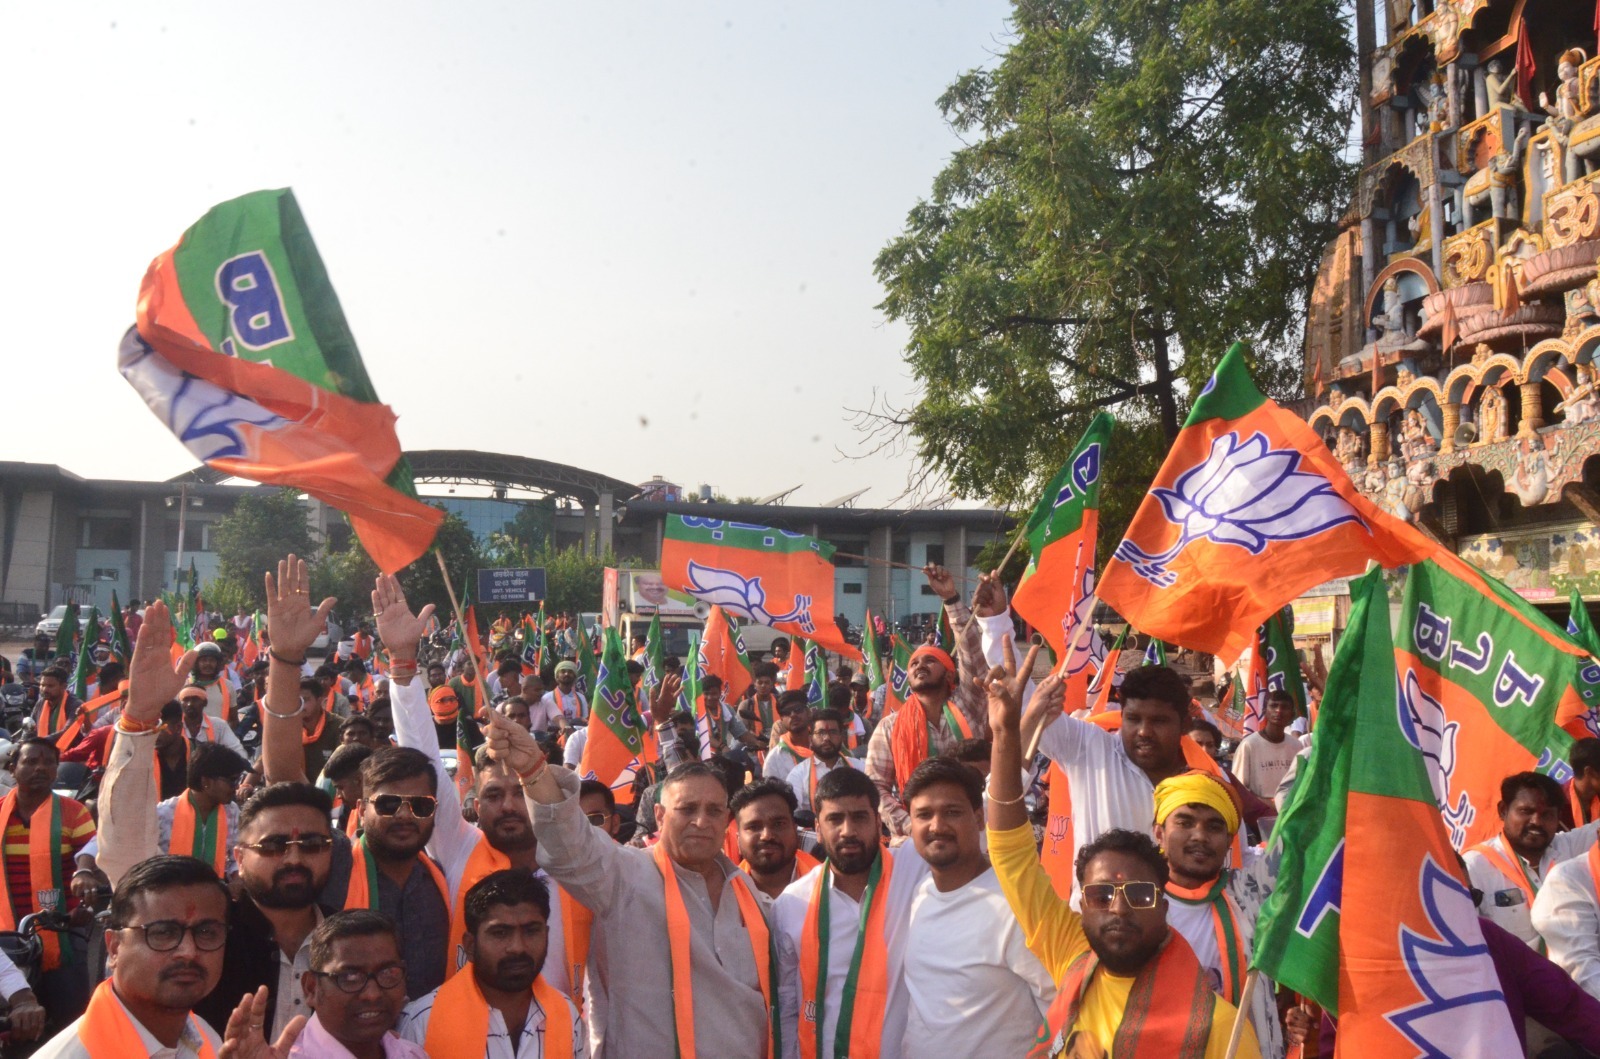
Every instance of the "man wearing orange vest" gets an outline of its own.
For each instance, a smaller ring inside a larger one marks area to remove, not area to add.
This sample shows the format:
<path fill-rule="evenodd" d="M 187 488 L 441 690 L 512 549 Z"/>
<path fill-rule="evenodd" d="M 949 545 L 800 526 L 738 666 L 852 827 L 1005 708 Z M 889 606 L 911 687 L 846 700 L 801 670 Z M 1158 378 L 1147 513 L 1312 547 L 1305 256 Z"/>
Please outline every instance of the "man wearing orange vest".
<path fill-rule="evenodd" d="M 398 1031 L 403 1038 L 424 1046 L 430 1059 L 582 1059 L 587 1055 L 584 1028 L 570 999 L 546 981 L 542 972 L 548 961 L 550 939 L 546 927 L 553 900 L 544 882 L 523 871 L 506 869 L 490 873 L 465 893 L 462 943 L 469 961 L 467 968 L 433 993 L 412 1002 L 404 1011 Z"/>
<path fill-rule="evenodd" d="M 413 616 L 397 579 L 386 576 L 376 579 L 372 602 L 380 633 L 392 656 L 391 698 L 399 746 L 414 748 L 431 759 L 441 779 L 434 792 L 439 801 L 428 849 L 440 865 L 453 894 L 449 970 L 452 975 L 465 963 L 459 945 L 464 927 L 463 895 L 477 882 L 495 871 L 512 868 L 540 875 L 535 857 L 536 847 L 528 812 L 516 777 L 481 751 L 477 760 L 477 827 L 467 823 L 460 812 L 460 796 L 455 784 L 444 779 L 432 715 L 422 687 L 401 660 L 412 660 L 432 609 L 427 607 Z M 581 996 L 588 951 L 588 911 L 552 885 L 553 908 L 547 918 L 552 952 L 561 955 L 547 964 L 545 979 L 566 995 Z"/>
<path fill-rule="evenodd" d="M 870 738 L 866 758 L 866 772 L 878 787 L 881 817 L 896 842 L 909 835 L 909 817 L 899 792 L 915 767 L 927 758 L 952 750 L 962 739 L 981 738 L 988 733 L 982 698 L 967 682 L 959 681 L 954 658 L 937 646 L 922 645 L 913 652 L 909 668 L 910 697 L 900 710 L 883 718 Z M 982 656 L 978 631 L 949 571 L 931 563 L 923 569 L 929 585 L 944 602 L 951 628 L 957 631 L 957 648 L 963 670 L 969 675 L 988 670 Z"/>

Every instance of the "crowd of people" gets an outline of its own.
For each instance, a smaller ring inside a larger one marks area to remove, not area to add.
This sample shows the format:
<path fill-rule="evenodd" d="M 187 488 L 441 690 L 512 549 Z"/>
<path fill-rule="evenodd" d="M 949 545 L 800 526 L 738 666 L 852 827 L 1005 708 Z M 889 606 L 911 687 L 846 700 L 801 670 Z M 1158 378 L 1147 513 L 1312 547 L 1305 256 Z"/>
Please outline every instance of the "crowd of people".
<path fill-rule="evenodd" d="M 394 577 L 377 579 L 368 620 L 316 659 L 333 601 L 311 602 L 306 564 L 292 555 L 267 576 L 265 629 L 230 624 L 180 656 L 165 604 L 130 614 L 131 658 L 106 661 L 82 702 L 43 643 L 19 662 L 38 683 L 32 733 L 12 750 L 0 815 L 5 873 L 0 932 L 36 916 L 38 965 L 21 969 L 0 955 L 13 1049 L 36 1041 L 38 1056 L 406 1057 L 761 1056 L 1239 1056 L 1332 1055 L 1337 1021 L 1248 971 L 1256 920 L 1273 889 L 1279 859 L 1265 842 L 1313 739 L 1288 696 L 1273 696 L 1260 730 L 1232 747 L 1188 679 L 1164 665 L 1142 664 L 1117 675 L 1111 709 L 1090 717 L 1033 649 L 1022 652 L 1004 588 L 986 575 L 968 601 L 948 571 L 927 567 L 928 586 L 943 600 L 951 641 L 914 650 L 900 704 L 844 663 L 818 689 L 790 687 L 801 652 L 780 638 L 735 702 L 716 673 L 698 678 L 699 702 L 686 702 L 683 659 L 652 664 L 641 641 L 630 664 L 648 747 L 621 778 L 583 773 L 591 709 L 573 639 L 557 638 L 543 666 L 527 665 L 511 630 L 434 662 L 422 660 L 434 606 L 412 607 Z M 1600 1055 L 1600 740 L 1581 740 L 1567 788 L 1535 772 L 1505 778 L 1497 837 L 1464 853 L 1488 944 L 1529 1056 Z M 78 798 L 57 791 L 63 761 L 85 766 Z M 1050 782 L 1071 789 L 1070 820 L 1053 813 Z M 265 652 L 249 666 L 238 646 L 248 640 Z M 1068 867 L 1054 877 L 1041 858 L 1046 849 Z"/>

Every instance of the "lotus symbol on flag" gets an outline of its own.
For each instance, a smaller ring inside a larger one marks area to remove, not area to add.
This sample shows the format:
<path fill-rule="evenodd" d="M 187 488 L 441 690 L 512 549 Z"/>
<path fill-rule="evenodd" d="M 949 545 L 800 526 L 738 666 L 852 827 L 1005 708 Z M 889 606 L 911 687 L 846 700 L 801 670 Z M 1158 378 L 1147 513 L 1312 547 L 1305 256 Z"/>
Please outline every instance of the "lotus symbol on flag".
<path fill-rule="evenodd" d="M 1418 1048 L 1418 1056 L 1441 1059 L 1484 1054 L 1483 1027 L 1493 1020 L 1487 1013 L 1474 1013 L 1475 1008 L 1504 1006 L 1505 998 L 1489 968 L 1488 951 L 1475 925 L 1477 913 L 1468 890 L 1428 855 L 1421 863 L 1418 883 L 1422 908 L 1428 920 L 1424 931 L 1406 923 L 1400 930 L 1400 943 L 1408 974 L 1423 1000 L 1385 1015 L 1386 1019 Z"/>
<path fill-rule="evenodd" d="M 1465 791 L 1452 799 L 1450 788 L 1456 764 L 1456 743 L 1460 723 L 1447 720 L 1442 704 L 1422 690 L 1415 669 L 1407 668 L 1401 677 L 1397 691 L 1399 724 L 1406 740 L 1421 753 L 1427 766 L 1433 791 L 1454 845 L 1459 848 L 1476 817 L 1476 811 Z"/>
<path fill-rule="evenodd" d="M 759 576 L 747 579 L 734 571 L 706 566 L 692 560 L 688 562 L 689 594 L 711 605 L 719 605 L 726 611 L 763 625 L 772 626 L 796 621 L 806 633 L 815 632 L 815 625 L 810 613 L 811 597 L 804 595 L 795 596 L 791 611 L 775 615 L 765 609 L 766 595 Z"/>
<path fill-rule="evenodd" d="M 1270 449 L 1267 437 L 1259 431 L 1241 442 L 1237 432 L 1227 432 L 1214 439 L 1206 459 L 1178 476 L 1172 486 L 1151 489 L 1167 520 L 1180 528 L 1179 538 L 1166 550 L 1152 555 L 1128 538 L 1121 541 L 1114 557 L 1129 564 L 1136 574 L 1162 589 L 1174 586 L 1179 576 L 1167 567 L 1191 543 L 1204 538 L 1218 545 L 1236 545 L 1257 556 L 1273 541 L 1300 540 L 1315 536 L 1342 524 L 1363 521 L 1322 474 L 1298 470 L 1303 457 L 1296 449 Z"/>

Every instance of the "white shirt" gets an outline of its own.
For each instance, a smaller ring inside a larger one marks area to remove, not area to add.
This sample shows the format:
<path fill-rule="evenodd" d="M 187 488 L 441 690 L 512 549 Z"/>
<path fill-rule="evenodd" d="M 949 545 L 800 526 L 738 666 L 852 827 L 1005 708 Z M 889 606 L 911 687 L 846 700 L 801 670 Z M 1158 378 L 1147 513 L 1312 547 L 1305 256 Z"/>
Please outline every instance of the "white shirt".
<path fill-rule="evenodd" d="M 803 759 L 780 743 L 774 745 L 767 751 L 763 769 L 763 777 L 769 779 L 787 780 L 789 775 Z"/>
<path fill-rule="evenodd" d="M 208 1042 L 215 1054 L 221 1051 L 221 1039 L 203 1019 L 191 1016 L 187 1023 L 176 1048 L 165 1047 L 156 1039 L 113 993 L 113 998 L 137 1032 L 144 1047 L 144 1053 L 152 1059 L 198 1059 L 204 1043 Z M 90 1053 L 77 1036 L 82 1020 L 81 1016 L 32 1054 L 40 1059 L 91 1059 Z"/>
<path fill-rule="evenodd" d="M 248 762 L 249 756 L 244 750 L 241 742 L 226 721 L 212 715 L 208 712 L 195 732 L 191 733 L 186 722 L 183 725 L 183 733 L 190 743 L 214 742 L 218 745 L 232 749 Z"/>
<path fill-rule="evenodd" d="M 548 1017 L 535 997 L 530 1004 L 515 1050 L 511 1048 L 511 1039 L 502 1013 L 492 1005 L 489 1009 L 489 1023 L 485 1059 L 541 1059 L 545 1056 L 544 1039 Z M 425 1044 L 431 1013 L 437 994 L 436 990 L 407 1005 L 395 1030 L 401 1037 L 420 1045 Z M 563 997 L 565 1009 L 554 1017 L 564 1020 L 562 1027 L 572 1035 L 572 1053 L 575 1059 L 586 1059 L 587 1049 L 583 1024 L 570 1000 Z"/>
<path fill-rule="evenodd" d="M 564 716 L 559 707 L 554 704 L 547 693 L 536 702 L 529 704 L 529 722 L 531 731 L 538 732 L 554 732 L 558 727 L 558 723 Z"/>
<path fill-rule="evenodd" d="M 1299 737 L 1286 732 L 1279 742 L 1273 743 L 1258 731 L 1243 738 L 1235 752 L 1232 771 L 1247 788 L 1263 799 L 1273 799 L 1283 777 L 1288 771 L 1302 745 Z"/>
<path fill-rule="evenodd" d="M 1478 912 L 1536 949 L 1540 946 L 1541 938 L 1532 921 L 1532 908 L 1516 881 L 1509 877 L 1485 854 L 1470 848 L 1463 855 L 1473 887 L 1485 893 Z M 1576 829 L 1555 834 L 1537 866 L 1521 861 L 1500 832 L 1484 844 L 1495 848 L 1508 862 L 1522 864 L 1537 897 L 1549 872 L 1555 865 L 1586 853 L 1600 830 L 1600 820 Z"/>
<path fill-rule="evenodd" d="M 301 975 L 311 970 L 310 959 L 310 935 L 309 931 L 292 958 L 279 947 L 275 950 L 279 958 L 278 981 L 272 1025 L 281 1032 L 296 1015 L 312 1015 L 306 1003 L 301 982 Z M 324 915 L 320 907 L 313 905 L 315 920 L 313 929 L 323 921 Z"/>
<path fill-rule="evenodd" d="M 786 778 L 789 785 L 793 790 L 799 802 L 798 808 L 803 811 L 814 811 L 810 796 L 812 777 L 814 773 L 818 782 L 829 773 L 841 767 L 853 768 L 858 771 L 865 771 L 864 765 L 859 759 L 842 754 L 831 767 L 817 761 L 815 756 L 801 761 L 788 773 Z"/>
<path fill-rule="evenodd" d="M 579 767 L 587 740 L 588 727 L 580 727 L 569 734 L 563 750 L 563 762 L 569 768 L 575 770 Z"/>
<path fill-rule="evenodd" d="M 1035 1032 L 1056 995 L 1056 985 L 1028 945 L 991 868 L 963 887 L 947 892 L 940 892 L 931 876 L 919 883 L 910 908 L 909 939 L 904 958 L 904 972 L 909 1008 L 902 1049 L 907 1056 L 1024 1056 L 1035 1042 Z"/>
<path fill-rule="evenodd" d="M 548 704 L 570 719 L 577 720 L 584 715 L 584 696 L 575 688 L 569 693 L 562 693 L 559 687 L 547 690 L 541 701 Z"/>
<path fill-rule="evenodd" d="M 1586 855 L 1558 863 L 1547 874 L 1532 907 L 1532 924 L 1548 945 L 1548 958 L 1570 975 L 1576 984 L 1591 996 L 1600 999 L 1600 905 Z"/>
<path fill-rule="evenodd" d="M 908 938 L 911 904 L 919 885 L 928 873 L 927 863 L 908 845 L 882 853 L 894 858 L 884 918 L 889 995 L 883 1020 L 880 1059 L 900 1059 L 906 1026 L 908 997 L 903 967 Z M 798 1021 L 811 998 L 803 997 L 799 971 L 799 955 L 804 924 L 821 866 L 817 867 L 786 888 L 773 904 L 772 923 L 778 946 L 781 1037 L 786 1059 L 799 1056 Z M 862 905 L 830 884 L 827 890 L 830 935 L 824 1020 L 818 1031 L 818 1059 L 832 1059 L 839 1006 L 861 923 Z"/>

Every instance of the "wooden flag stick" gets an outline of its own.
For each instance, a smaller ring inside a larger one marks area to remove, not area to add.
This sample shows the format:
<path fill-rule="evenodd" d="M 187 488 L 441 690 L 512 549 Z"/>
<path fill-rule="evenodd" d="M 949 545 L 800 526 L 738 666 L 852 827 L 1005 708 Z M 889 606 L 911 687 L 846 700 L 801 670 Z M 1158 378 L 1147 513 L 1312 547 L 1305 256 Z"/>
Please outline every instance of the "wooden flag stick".
<path fill-rule="evenodd" d="M 467 626 L 441 551 L 435 548 L 434 552 L 439 566 L 463 643 L 478 672 L 478 680 L 487 680 L 487 657 L 480 655 L 481 645 L 474 642 Z"/>
<path fill-rule="evenodd" d="M 1260 975 L 1259 969 L 1251 968 L 1247 975 L 1242 989 L 1224 1059 L 1235 1059 L 1242 1040 L 1243 1032 L 1248 1020 L 1248 1013 L 1253 993 Z"/>
<path fill-rule="evenodd" d="M 1064 675 L 1069 660 L 1079 647 L 1086 632 L 1093 624 L 1093 613 L 1098 601 L 1097 591 L 1091 598 L 1089 609 L 1089 620 L 1079 623 L 1069 647 L 1062 659 L 1060 672 Z M 1030 735 L 1023 757 L 1023 762 L 1031 762 L 1037 751 L 1044 726 L 1041 718 L 1041 722 Z"/>

